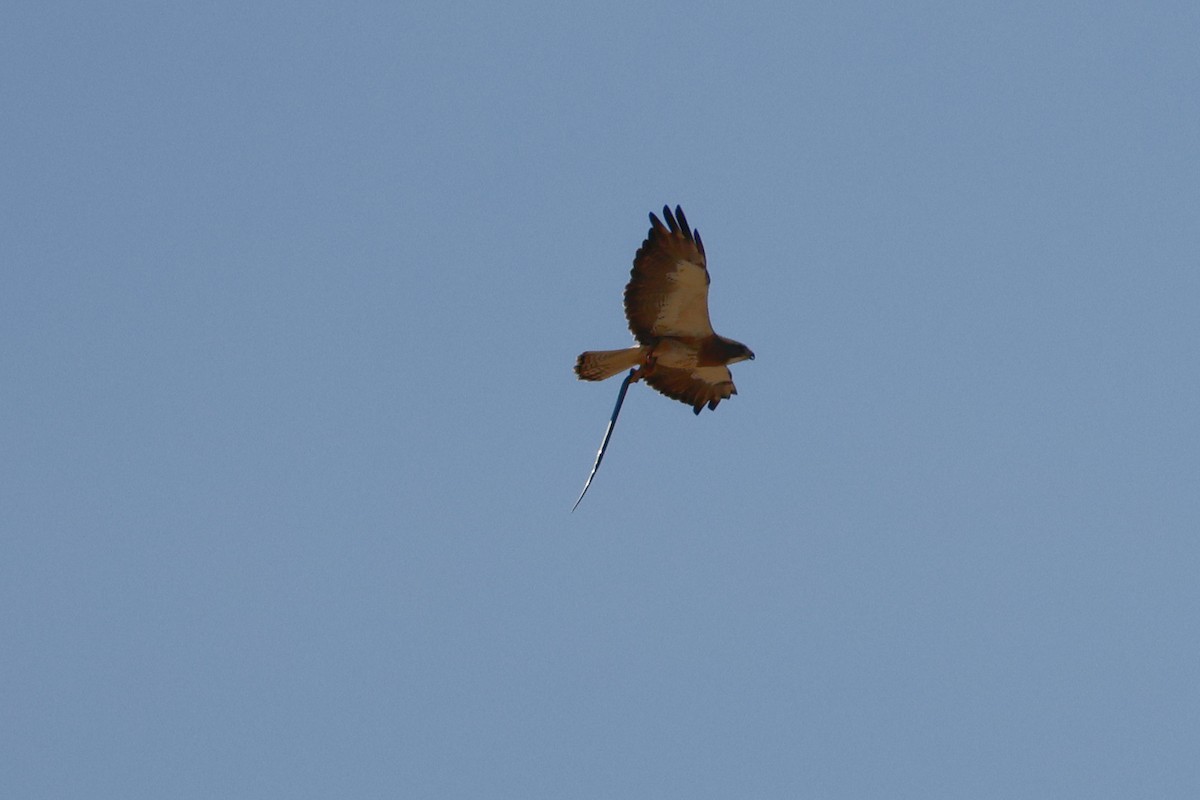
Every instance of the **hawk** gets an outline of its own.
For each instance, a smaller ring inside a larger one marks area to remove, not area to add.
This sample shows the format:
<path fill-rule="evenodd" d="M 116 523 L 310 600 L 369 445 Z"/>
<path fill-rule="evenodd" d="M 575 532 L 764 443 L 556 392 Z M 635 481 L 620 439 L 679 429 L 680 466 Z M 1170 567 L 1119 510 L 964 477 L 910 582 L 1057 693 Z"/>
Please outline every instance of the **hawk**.
<path fill-rule="evenodd" d="M 674 214 L 664 205 L 662 221 L 651 212 L 649 233 L 635 256 L 630 280 L 624 291 L 625 314 L 637 345 L 626 349 L 583 352 L 577 359 L 574 372 L 583 380 L 600 381 L 632 369 L 628 381 L 643 380 L 666 397 L 688 404 L 697 416 L 705 406 L 714 410 L 721 401 L 737 393 L 728 365 L 756 357 L 746 345 L 714 333 L 708 311 L 709 276 L 704 248 L 699 231 L 690 228 L 681 207 L 677 205 Z"/>

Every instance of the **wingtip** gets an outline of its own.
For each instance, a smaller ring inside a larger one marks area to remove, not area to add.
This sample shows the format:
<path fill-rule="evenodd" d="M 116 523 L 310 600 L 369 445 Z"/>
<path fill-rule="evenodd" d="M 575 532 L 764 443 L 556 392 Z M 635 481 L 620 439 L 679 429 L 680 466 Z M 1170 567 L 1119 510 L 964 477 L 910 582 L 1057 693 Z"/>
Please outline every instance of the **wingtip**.
<path fill-rule="evenodd" d="M 668 205 L 664 205 L 663 209 L 664 219 L 671 233 L 677 233 L 680 229 L 679 224 Z"/>
<path fill-rule="evenodd" d="M 649 216 L 651 227 L 651 235 L 653 236 L 656 232 L 660 235 L 669 235 L 670 231 L 667 225 L 664 224 L 655 213 L 651 212 Z M 668 215 L 667 220 L 671 219 Z"/>
<path fill-rule="evenodd" d="M 675 211 L 676 218 L 683 232 L 689 235 L 691 234 L 691 230 L 681 206 L 677 204 Z"/>
<path fill-rule="evenodd" d="M 697 246 L 703 251 L 698 230 L 692 230 L 681 205 L 676 205 L 673 213 L 669 205 L 664 205 L 662 209 L 662 221 L 653 211 L 648 215 L 652 228 L 665 233 L 682 233 L 686 238 L 696 242 Z"/>

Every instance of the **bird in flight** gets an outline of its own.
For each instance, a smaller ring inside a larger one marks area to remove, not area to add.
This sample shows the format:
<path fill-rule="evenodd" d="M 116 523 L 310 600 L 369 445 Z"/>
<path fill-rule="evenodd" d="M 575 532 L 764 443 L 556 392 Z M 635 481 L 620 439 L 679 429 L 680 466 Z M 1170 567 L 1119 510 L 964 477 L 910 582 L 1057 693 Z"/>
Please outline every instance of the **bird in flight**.
<path fill-rule="evenodd" d="M 662 221 L 651 212 L 649 234 L 635 255 L 631 276 L 624 293 L 626 319 L 637 344 L 625 349 L 583 352 L 578 358 L 574 370 L 582 380 L 601 381 L 630 369 L 623 383 L 595 464 L 576 505 L 581 501 L 601 462 L 630 382 L 642 380 L 667 397 L 688 404 L 697 416 L 705 406 L 714 411 L 720 401 L 737 393 L 728 365 L 755 357 L 746 345 L 714 333 L 708 311 L 709 276 L 703 244 L 698 230 L 691 229 L 681 207 L 677 206 L 674 213 L 664 205 Z"/>

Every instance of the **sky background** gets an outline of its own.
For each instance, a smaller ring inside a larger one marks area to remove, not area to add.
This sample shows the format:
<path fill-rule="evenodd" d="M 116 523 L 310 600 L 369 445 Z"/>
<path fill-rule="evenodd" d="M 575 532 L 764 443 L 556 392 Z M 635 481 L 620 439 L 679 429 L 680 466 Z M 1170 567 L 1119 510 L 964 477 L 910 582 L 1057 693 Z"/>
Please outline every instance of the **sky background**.
<path fill-rule="evenodd" d="M 16 798 L 510 797 L 515 798 L 1180 798 L 1200 796 L 1200 19 L 1196 3 L 254 3 L 13 3 L 5 5 L 0 31 L 0 787 Z M 758 359 L 733 368 L 740 395 L 699 416 L 641 385 L 632 387 L 605 463 L 582 506 L 571 515 L 619 386 L 578 382 L 570 369 L 579 351 L 628 344 L 620 296 L 652 211 L 680 203 L 708 246 L 716 330 L 751 346 Z"/>

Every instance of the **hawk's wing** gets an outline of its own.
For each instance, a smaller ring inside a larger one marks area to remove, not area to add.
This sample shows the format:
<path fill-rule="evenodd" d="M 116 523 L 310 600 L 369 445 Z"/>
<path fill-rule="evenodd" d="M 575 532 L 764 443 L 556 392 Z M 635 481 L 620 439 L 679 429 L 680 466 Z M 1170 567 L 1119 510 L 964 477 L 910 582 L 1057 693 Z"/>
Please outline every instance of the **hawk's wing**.
<path fill-rule="evenodd" d="M 701 338 L 714 335 L 708 312 L 708 291 L 709 279 L 703 245 L 699 233 L 690 229 L 682 210 L 678 205 L 673 216 L 668 206 L 663 208 L 666 226 L 654 214 L 650 215 L 652 226 L 645 241 L 635 257 L 630 280 L 624 294 L 626 314 L 631 332 L 638 341 L 645 344 L 658 337 L 668 336 Z"/>
<path fill-rule="evenodd" d="M 692 406 L 695 414 L 699 414 L 706 403 L 710 409 L 715 409 L 719 402 L 737 393 L 730 371 L 726 366 L 701 367 L 690 369 L 667 368 L 657 364 L 645 377 L 646 382 L 664 395 Z"/>

